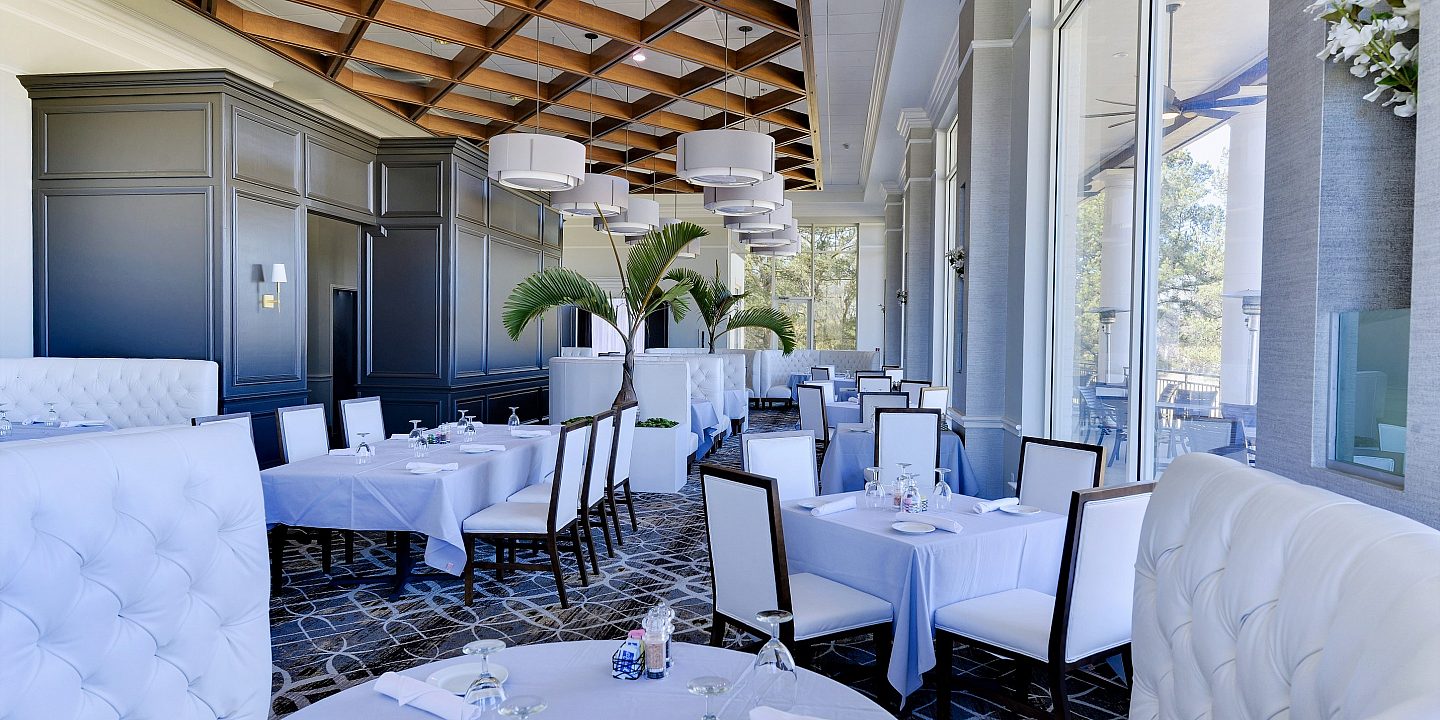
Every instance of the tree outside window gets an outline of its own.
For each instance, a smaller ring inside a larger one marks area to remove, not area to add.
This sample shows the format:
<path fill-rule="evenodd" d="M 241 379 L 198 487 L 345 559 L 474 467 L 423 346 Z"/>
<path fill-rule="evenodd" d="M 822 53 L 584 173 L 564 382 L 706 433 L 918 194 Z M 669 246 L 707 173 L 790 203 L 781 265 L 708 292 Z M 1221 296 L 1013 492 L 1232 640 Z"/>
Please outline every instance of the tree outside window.
<path fill-rule="evenodd" d="M 858 265 L 858 225 L 803 225 L 798 228 L 801 241 L 800 253 L 791 257 L 746 256 L 745 290 L 750 294 L 746 302 L 768 303 L 792 316 L 803 340 L 808 322 L 802 300 L 809 299 L 814 316 L 814 335 L 809 346 L 814 349 L 855 349 L 857 333 Z M 746 329 L 743 348 L 766 349 L 771 347 L 772 334 Z"/>

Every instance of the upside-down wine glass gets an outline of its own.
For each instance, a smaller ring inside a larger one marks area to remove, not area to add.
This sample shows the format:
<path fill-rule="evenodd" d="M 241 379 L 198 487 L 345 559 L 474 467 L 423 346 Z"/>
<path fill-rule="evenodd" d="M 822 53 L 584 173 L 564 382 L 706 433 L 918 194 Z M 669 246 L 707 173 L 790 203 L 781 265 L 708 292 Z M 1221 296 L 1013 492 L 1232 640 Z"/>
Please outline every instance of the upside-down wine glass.
<path fill-rule="evenodd" d="M 44 424 L 46 427 L 55 428 L 60 427 L 61 423 L 59 415 L 55 408 L 56 402 L 46 402 L 47 411 Z"/>
<path fill-rule="evenodd" d="M 718 720 L 713 710 L 713 701 L 715 697 L 722 695 L 729 691 L 731 687 L 730 679 L 720 676 L 708 675 L 692 679 L 687 685 L 687 690 L 691 693 L 705 698 L 705 713 L 700 720 Z"/>
<path fill-rule="evenodd" d="M 952 502 L 953 493 L 948 481 L 948 475 L 952 471 L 948 468 L 940 467 L 935 469 L 937 480 L 931 495 L 930 505 L 931 509 L 943 511 L 949 510 Z"/>
<path fill-rule="evenodd" d="M 7 413 L 6 403 L 0 401 L 0 438 L 9 435 L 12 429 L 12 423 L 8 420 Z"/>
<path fill-rule="evenodd" d="M 792 612 L 777 609 L 758 612 L 755 619 L 769 628 L 771 637 L 761 648 L 754 663 L 758 684 L 754 696 L 754 707 L 764 706 L 783 711 L 789 711 L 795 704 L 798 686 L 798 675 L 792 652 L 779 640 L 780 626 L 793 620 Z"/>
<path fill-rule="evenodd" d="M 366 432 L 357 432 L 356 434 L 359 439 L 355 454 L 356 463 L 361 465 L 369 463 L 373 453 L 372 449 L 367 440 L 370 433 Z"/>
<path fill-rule="evenodd" d="M 507 425 L 510 433 L 513 436 L 522 424 L 518 415 L 518 407 L 509 407 L 510 411 L 510 415 L 507 421 Z"/>
<path fill-rule="evenodd" d="M 520 695 L 509 699 L 502 704 L 497 711 L 500 716 L 520 718 L 523 720 L 544 711 L 547 707 L 547 703 L 542 697 L 534 695 Z"/>
<path fill-rule="evenodd" d="M 481 639 L 466 644 L 462 649 L 464 655 L 478 655 L 480 659 L 480 673 L 467 689 L 463 697 L 465 702 L 488 711 L 501 705 L 506 699 L 504 690 L 499 679 L 493 675 L 489 661 L 491 655 L 504 649 L 506 645 L 503 641 L 496 639 Z"/>

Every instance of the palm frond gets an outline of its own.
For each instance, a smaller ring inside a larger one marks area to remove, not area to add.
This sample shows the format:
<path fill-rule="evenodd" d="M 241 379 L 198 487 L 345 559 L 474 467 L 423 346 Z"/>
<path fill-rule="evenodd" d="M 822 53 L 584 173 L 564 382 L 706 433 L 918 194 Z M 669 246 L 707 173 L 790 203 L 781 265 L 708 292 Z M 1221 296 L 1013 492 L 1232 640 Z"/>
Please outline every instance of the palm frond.
<path fill-rule="evenodd" d="M 716 311 L 717 304 L 709 282 L 697 272 L 688 268 L 673 268 L 666 274 L 665 279 L 681 283 L 688 283 L 688 290 L 695 302 L 696 308 L 700 313 L 707 328 L 712 327 L 720 316 Z"/>
<path fill-rule="evenodd" d="M 668 303 L 675 321 L 683 320 L 688 311 L 688 304 L 685 299 L 685 295 L 691 292 L 692 288 L 686 283 L 677 283 L 662 294 L 656 301 L 657 306 Z"/>
<path fill-rule="evenodd" d="M 590 312 L 613 326 L 619 321 L 609 293 L 592 281 L 567 268 L 546 268 L 529 276 L 516 286 L 504 303 L 502 321 L 511 340 L 517 340 L 528 324 L 548 311 L 568 304 Z"/>
<path fill-rule="evenodd" d="M 743 328 L 760 328 L 773 332 L 780 341 L 782 352 L 788 355 L 795 349 L 797 338 L 791 318 L 778 310 L 770 307 L 754 307 L 740 310 L 729 317 L 724 333 Z"/>
<path fill-rule="evenodd" d="M 631 304 L 632 313 L 641 314 L 654 308 L 653 298 L 658 294 L 659 284 L 666 275 L 676 256 L 691 242 L 709 234 L 705 229 L 693 223 L 681 222 L 650 233 L 631 247 L 627 261 L 627 302 Z"/>

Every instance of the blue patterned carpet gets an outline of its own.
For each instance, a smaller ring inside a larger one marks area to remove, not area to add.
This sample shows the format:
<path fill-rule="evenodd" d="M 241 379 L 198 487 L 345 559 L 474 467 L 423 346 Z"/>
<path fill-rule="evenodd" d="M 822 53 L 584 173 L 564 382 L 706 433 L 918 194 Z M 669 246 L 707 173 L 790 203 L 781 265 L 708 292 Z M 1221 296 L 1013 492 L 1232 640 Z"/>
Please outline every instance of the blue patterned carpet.
<path fill-rule="evenodd" d="M 601 549 L 601 575 L 582 589 L 572 562 L 566 562 L 571 608 L 560 610 L 549 572 L 511 574 L 502 585 L 489 572 L 477 575 L 476 602 L 467 608 L 462 602 L 462 582 L 455 578 L 425 579 L 393 603 L 382 589 L 334 587 L 321 572 L 318 548 L 299 539 L 285 549 L 285 584 L 271 599 L 274 682 L 272 717 L 279 718 L 328 695 L 386 672 L 456 655 L 465 643 L 481 637 L 500 637 L 512 645 L 567 640 L 621 638 L 649 608 L 664 598 L 676 608 L 678 640 L 707 643 L 711 608 L 708 564 L 697 476 L 692 473 L 691 481 L 679 495 L 637 495 L 640 532 L 631 534 L 627 521 L 625 546 L 609 559 Z M 1074 717 L 1086 720 L 1116 720 L 1125 716 L 1129 695 L 1094 680 L 1116 676 L 1104 665 L 1071 675 L 1070 692 Z M 355 562 L 347 565 L 338 551 L 332 576 L 375 574 L 393 566 L 393 556 L 380 532 L 356 536 Z M 817 656 L 818 670 L 833 677 L 854 675 L 856 665 L 873 663 L 866 641 L 834 645 Z M 1007 663 L 987 654 L 960 647 L 954 660 L 957 673 L 982 677 L 995 676 Z M 956 693 L 953 718 L 1010 718 L 1018 716 L 978 697 Z M 793 410 L 751 410 L 753 431 L 792 429 L 798 424 Z M 912 696 L 904 712 L 926 720 L 934 716 L 934 694 L 930 684 Z M 732 439 L 705 461 L 738 467 L 739 444 Z M 1041 715 L 1050 704 L 1043 685 L 1031 683 L 1030 701 Z M 727 641 L 738 647 L 742 638 L 732 635 Z M 856 688 L 870 694 L 868 682 Z"/>

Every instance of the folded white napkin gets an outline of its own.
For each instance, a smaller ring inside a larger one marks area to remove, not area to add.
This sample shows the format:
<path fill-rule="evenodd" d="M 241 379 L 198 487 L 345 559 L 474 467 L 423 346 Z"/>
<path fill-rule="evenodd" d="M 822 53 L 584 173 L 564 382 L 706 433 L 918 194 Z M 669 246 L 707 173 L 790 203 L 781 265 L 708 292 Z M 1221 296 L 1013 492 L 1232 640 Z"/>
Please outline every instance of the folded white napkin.
<path fill-rule="evenodd" d="M 530 429 L 526 430 L 519 430 L 513 431 L 512 436 L 522 438 L 534 438 L 547 437 L 552 434 L 549 430 L 543 429 Z"/>
<path fill-rule="evenodd" d="M 339 449 L 332 449 L 327 453 L 332 456 L 356 456 L 356 448 L 341 448 Z"/>
<path fill-rule="evenodd" d="M 406 463 L 405 470 L 430 470 L 451 471 L 458 470 L 459 466 L 459 462 L 441 463 L 433 463 L 413 461 Z"/>
<path fill-rule="evenodd" d="M 483 708 L 465 703 L 460 697 L 423 681 L 393 672 L 385 672 L 376 682 L 374 686 L 376 691 L 394 699 L 402 706 L 409 706 L 447 720 L 480 720 L 484 713 Z"/>
<path fill-rule="evenodd" d="M 106 425 L 108 421 L 101 419 L 82 419 L 71 421 L 62 421 L 60 427 L 64 428 L 87 427 L 98 427 Z"/>
<path fill-rule="evenodd" d="M 973 511 L 977 514 L 982 514 L 998 510 L 1003 507 L 1019 505 L 1019 498 L 1011 497 L 988 501 L 981 501 L 974 504 Z"/>
<path fill-rule="evenodd" d="M 463 445 L 462 450 L 467 453 L 474 454 L 493 452 L 502 452 L 506 450 L 505 445 L 483 444 L 475 444 L 471 445 Z"/>
<path fill-rule="evenodd" d="M 749 720 L 822 720 L 813 716 L 796 714 L 764 706 L 751 709 L 749 713 Z"/>
<path fill-rule="evenodd" d="M 813 516 L 823 516 L 854 509 L 856 508 L 856 500 L 854 495 L 849 495 L 840 499 L 823 503 L 814 508 L 810 511 Z"/>
<path fill-rule="evenodd" d="M 938 529 L 953 533 L 959 533 L 963 528 L 957 521 L 940 514 L 933 512 L 909 513 L 897 511 L 895 517 L 896 521 L 914 521 L 932 525 Z"/>

